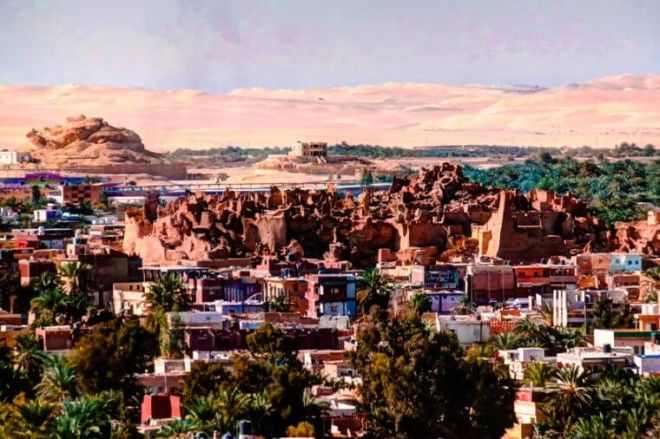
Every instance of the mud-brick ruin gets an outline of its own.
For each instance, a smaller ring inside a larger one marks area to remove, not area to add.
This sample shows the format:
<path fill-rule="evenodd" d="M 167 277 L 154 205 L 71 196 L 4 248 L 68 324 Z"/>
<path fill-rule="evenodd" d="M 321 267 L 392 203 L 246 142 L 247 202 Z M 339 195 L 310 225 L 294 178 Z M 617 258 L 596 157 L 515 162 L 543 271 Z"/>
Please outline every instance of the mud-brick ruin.
<path fill-rule="evenodd" d="M 208 260 L 273 255 L 285 256 L 293 251 L 306 258 L 345 259 L 359 267 L 374 265 L 376 259 L 409 263 L 431 263 L 451 255 L 469 257 L 477 254 L 502 258 L 514 262 L 534 262 L 553 255 L 567 255 L 585 250 L 606 249 L 610 241 L 605 227 L 589 213 L 584 203 L 571 196 L 556 196 L 550 191 L 534 191 L 526 195 L 511 191 L 500 191 L 469 182 L 463 176 L 461 166 L 444 162 L 430 169 L 422 169 L 415 177 L 396 177 L 388 191 L 364 190 L 358 197 L 333 191 L 290 190 L 282 191 L 273 187 L 269 193 L 239 193 L 228 191 L 221 195 L 196 194 L 180 198 L 160 208 L 157 198 L 149 198 L 143 208 L 127 211 L 124 251 L 141 256 L 146 263 L 187 260 Z"/>

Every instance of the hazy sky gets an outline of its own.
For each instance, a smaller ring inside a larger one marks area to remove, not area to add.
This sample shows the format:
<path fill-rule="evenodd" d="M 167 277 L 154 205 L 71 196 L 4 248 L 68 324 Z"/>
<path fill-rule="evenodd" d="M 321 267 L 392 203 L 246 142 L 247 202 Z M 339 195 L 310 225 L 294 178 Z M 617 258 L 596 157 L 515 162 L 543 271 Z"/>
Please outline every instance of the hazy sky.
<path fill-rule="evenodd" d="M 300 88 L 391 82 L 411 82 L 513 84 L 555 86 L 619 73 L 660 73 L 660 1 L 458 1 L 307 1 L 222 1 L 168 0 L 56 1 L 0 0 L 0 84 L 61 84 L 76 83 L 142 87 L 162 89 L 190 88 L 222 93 L 239 87 Z"/>

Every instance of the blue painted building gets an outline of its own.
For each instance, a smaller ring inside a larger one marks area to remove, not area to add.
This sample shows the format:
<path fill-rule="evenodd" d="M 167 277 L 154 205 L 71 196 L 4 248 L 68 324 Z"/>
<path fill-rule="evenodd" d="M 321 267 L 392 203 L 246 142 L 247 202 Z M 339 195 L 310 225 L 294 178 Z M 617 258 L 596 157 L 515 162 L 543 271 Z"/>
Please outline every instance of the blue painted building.
<path fill-rule="evenodd" d="M 642 255 L 633 253 L 610 253 L 610 272 L 638 272 L 642 270 Z"/>
<path fill-rule="evenodd" d="M 322 315 L 343 316 L 355 317 L 357 309 L 356 296 L 356 278 L 354 274 L 350 273 L 319 273 L 306 275 L 307 289 L 305 296 L 308 302 L 308 315 L 315 317 Z"/>

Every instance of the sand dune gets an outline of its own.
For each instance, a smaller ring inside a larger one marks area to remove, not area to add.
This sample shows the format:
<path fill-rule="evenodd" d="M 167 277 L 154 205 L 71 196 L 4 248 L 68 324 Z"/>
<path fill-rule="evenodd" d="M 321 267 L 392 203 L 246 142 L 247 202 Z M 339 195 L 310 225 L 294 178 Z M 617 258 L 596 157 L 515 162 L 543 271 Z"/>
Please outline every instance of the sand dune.
<path fill-rule="evenodd" d="M 296 140 L 324 139 L 330 142 L 366 143 L 403 146 L 457 144 L 481 144 L 563 146 L 587 145 L 609 147 L 622 141 L 660 144 L 660 75 L 605 77 L 584 83 L 555 88 L 474 85 L 456 86 L 436 84 L 388 84 L 299 90 L 238 89 L 224 95 L 190 90 L 159 91 L 155 90 L 78 85 L 54 86 L 0 86 L 0 147 L 19 148 L 27 143 L 25 135 L 30 129 L 52 125 L 71 115 L 101 116 L 112 124 L 129 128 L 139 133 L 148 148 L 159 151 L 180 147 L 201 148 L 231 145 L 257 146 L 290 144 Z"/>

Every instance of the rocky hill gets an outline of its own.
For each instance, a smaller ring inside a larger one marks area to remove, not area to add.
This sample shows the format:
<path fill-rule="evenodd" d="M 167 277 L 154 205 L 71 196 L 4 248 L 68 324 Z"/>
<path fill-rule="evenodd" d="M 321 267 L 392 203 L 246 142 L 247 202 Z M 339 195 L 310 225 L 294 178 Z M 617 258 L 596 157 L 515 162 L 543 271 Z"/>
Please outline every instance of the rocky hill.
<path fill-rule="evenodd" d="M 356 197 L 329 191 L 281 190 L 274 188 L 267 194 L 227 192 L 219 196 L 199 194 L 177 199 L 163 207 L 153 200 L 140 209 L 127 211 L 124 249 L 127 253 L 140 255 L 146 262 L 215 259 L 272 255 L 282 256 L 295 247 L 308 258 L 349 259 L 358 266 L 370 266 L 376 259 L 426 263 L 435 259 L 442 260 L 443 255 L 461 253 L 467 238 L 478 236 L 468 247 L 479 250 L 484 255 L 531 262 L 553 255 L 568 255 L 588 249 L 608 248 L 610 239 L 604 227 L 586 208 L 586 204 L 569 195 L 560 197 L 548 191 L 535 191 L 527 195 L 514 191 L 502 192 L 466 181 L 458 164 L 442 163 L 430 169 L 423 169 L 414 177 L 395 178 L 389 191 L 366 190 Z"/>
<path fill-rule="evenodd" d="M 89 165 L 97 166 L 121 164 L 150 163 L 159 163 L 163 161 L 159 154 L 146 150 L 139 135 L 130 129 L 114 127 L 101 118 L 81 116 L 71 117 L 63 124 L 38 130 L 33 129 L 26 135 L 32 144 L 29 149 L 30 154 L 40 161 L 42 165 L 58 167 L 64 166 Z"/>

